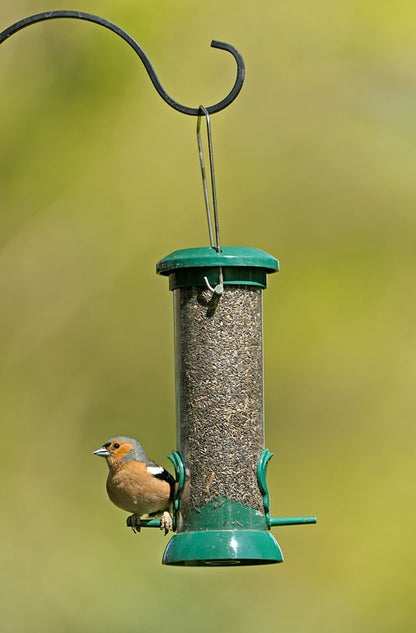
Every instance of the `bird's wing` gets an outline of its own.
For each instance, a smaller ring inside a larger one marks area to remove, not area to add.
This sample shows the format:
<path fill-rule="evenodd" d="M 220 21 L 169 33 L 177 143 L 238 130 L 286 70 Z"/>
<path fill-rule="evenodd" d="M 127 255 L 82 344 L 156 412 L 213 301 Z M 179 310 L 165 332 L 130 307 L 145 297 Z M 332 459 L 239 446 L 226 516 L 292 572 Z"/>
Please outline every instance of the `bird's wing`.
<path fill-rule="evenodd" d="M 153 462 L 150 461 L 146 462 L 146 467 L 149 473 L 150 473 L 155 477 L 162 480 L 166 481 L 170 486 L 172 490 L 174 490 L 175 482 L 174 478 L 169 471 Z"/>

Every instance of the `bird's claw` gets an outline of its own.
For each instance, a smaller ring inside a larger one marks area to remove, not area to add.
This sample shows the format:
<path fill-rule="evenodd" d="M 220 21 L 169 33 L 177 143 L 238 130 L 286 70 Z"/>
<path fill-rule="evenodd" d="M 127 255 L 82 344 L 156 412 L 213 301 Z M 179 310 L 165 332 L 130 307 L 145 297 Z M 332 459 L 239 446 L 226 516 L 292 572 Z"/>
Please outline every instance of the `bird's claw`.
<path fill-rule="evenodd" d="M 141 531 L 140 524 L 140 518 L 137 514 L 133 514 L 129 516 L 128 515 L 126 522 L 127 527 L 130 527 L 135 534 L 140 532 Z"/>
<path fill-rule="evenodd" d="M 172 517 L 168 511 L 164 511 L 160 521 L 160 529 L 164 531 L 167 536 L 168 532 L 173 530 L 173 521 Z"/>

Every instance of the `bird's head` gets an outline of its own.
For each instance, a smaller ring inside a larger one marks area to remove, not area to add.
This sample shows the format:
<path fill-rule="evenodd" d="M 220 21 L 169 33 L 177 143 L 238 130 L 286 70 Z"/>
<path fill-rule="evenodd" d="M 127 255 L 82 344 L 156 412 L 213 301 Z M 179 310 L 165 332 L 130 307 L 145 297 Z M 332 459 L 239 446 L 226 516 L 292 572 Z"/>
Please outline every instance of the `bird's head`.
<path fill-rule="evenodd" d="M 140 443 L 134 439 L 120 436 L 121 437 L 114 437 L 103 444 L 103 446 L 94 452 L 95 455 L 105 457 L 110 468 L 120 463 L 123 463 L 129 461 L 142 461 L 147 462 L 148 460 L 147 456 Z"/>

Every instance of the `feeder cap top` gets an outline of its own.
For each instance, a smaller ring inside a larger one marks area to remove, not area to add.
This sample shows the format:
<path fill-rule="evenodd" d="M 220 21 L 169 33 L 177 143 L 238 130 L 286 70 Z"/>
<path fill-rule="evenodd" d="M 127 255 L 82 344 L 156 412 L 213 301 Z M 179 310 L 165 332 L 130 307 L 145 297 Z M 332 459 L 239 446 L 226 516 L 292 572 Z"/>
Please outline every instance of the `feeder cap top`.
<path fill-rule="evenodd" d="M 183 269 L 196 268 L 230 267 L 235 268 L 261 268 L 267 273 L 272 273 L 279 270 L 279 264 L 278 260 L 260 249 L 244 247 L 230 247 L 224 246 L 218 254 L 215 248 L 207 247 L 201 247 L 178 250 L 170 254 L 158 262 L 156 268 L 158 274 L 167 275 Z"/>

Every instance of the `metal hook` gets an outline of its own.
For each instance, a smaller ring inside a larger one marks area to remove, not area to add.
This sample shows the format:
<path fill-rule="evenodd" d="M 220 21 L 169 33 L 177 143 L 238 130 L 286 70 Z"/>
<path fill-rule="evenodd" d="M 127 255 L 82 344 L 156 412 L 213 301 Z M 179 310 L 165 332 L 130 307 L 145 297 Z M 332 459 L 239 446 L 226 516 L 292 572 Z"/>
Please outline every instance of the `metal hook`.
<path fill-rule="evenodd" d="M 11 25 L 0 33 L 0 45 L 13 34 L 30 25 L 50 19 L 65 18 L 71 18 L 84 20 L 96 23 L 110 30 L 118 35 L 129 44 L 140 58 L 143 63 L 150 78 L 155 88 L 164 101 L 174 109 L 184 114 L 195 116 L 200 116 L 200 108 L 193 108 L 181 105 L 169 96 L 161 84 L 149 59 L 138 43 L 125 31 L 113 23 L 101 17 L 92 14 L 75 11 L 61 10 L 45 12 L 27 17 Z M 225 50 L 232 54 L 237 64 L 237 76 L 233 87 L 227 96 L 219 102 L 206 108 L 207 113 L 212 114 L 226 108 L 238 95 L 243 85 L 245 73 L 245 68 L 243 59 L 239 52 L 232 46 L 226 43 L 213 40 L 211 43 L 211 47 Z"/>

